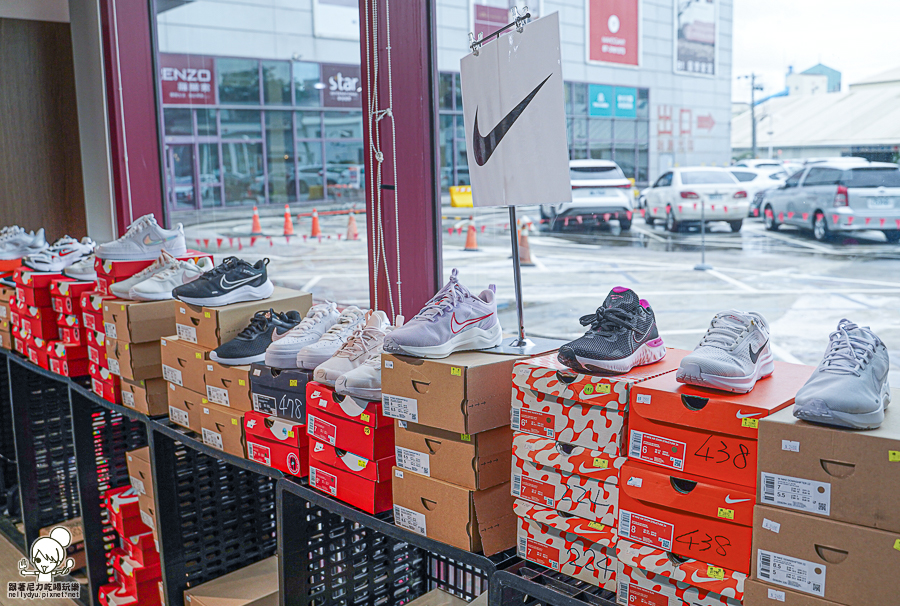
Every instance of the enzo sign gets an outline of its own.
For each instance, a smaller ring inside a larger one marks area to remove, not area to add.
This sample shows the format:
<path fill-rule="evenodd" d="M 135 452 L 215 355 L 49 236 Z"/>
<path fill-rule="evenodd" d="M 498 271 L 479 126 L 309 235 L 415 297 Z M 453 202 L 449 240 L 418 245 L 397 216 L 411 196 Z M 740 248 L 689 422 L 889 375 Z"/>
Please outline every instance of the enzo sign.
<path fill-rule="evenodd" d="M 213 58 L 203 56 L 159 53 L 159 78 L 163 104 L 187 104 L 210 105 L 215 104 L 216 91 L 215 74 L 215 63 Z"/>

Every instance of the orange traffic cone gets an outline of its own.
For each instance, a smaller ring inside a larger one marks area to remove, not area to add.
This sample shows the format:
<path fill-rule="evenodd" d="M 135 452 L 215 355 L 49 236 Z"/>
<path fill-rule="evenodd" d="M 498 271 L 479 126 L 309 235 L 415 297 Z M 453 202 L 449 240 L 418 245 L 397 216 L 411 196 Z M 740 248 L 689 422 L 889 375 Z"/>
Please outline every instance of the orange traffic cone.
<path fill-rule="evenodd" d="M 475 218 L 470 216 L 469 227 L 468 225 L 467 236 L 464 251 L 478 251 L 476 231 L 474 219 Z"/>
<path fill-rule="evenodd" d="M 294 235 L 294 231 L 289 205 L 285 204 L 284 223 L 284 236 L 290 236 Z"/>
<path fill-rule="evenodd" d="M 316 237 L 320 236 L 322 232 L 320 227 L 318 214 L 316 209 L 313 210 L 312 218 L 311 237 Z"/>
<path fill-rule="evenodd" d="M 263 235 L 261 228 L 257 207 L 255 205 L 253 208 L 253 214 L 251 232 L 250 236 L 259 236 Z"/>
<path fill-rule="evenodd" d="M 529 241 L 528 243 L 527 227 L 521 226 L 518 232 L 519 258 L 520 266 L 533 266 L 536 264 L 531 260 Z"/>
<path fill-rule="evenodd" d="M 358 240 L 359 237 L 357 223 L 355 217 L 355 213 L 351 212 L 349 216 L 346 237 L 347 240 Z"/>

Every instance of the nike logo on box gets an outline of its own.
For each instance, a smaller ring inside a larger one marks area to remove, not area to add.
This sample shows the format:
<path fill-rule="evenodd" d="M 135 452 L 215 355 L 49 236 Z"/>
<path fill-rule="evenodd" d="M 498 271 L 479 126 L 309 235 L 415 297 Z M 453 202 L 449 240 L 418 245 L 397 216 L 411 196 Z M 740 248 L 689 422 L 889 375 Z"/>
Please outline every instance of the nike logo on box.
<path fill-rule="evenodd" d="M 725 499 L 725 503 L 732 504 L 746 502 L 750 501 L 752 499 L 732 499 L 728 494 Z"/>
<path fill-rule="evenodd" d="M 767 346 L 768 340 L 755 352 L 753 351 L 752 344 L 748 345 L 750 358 L 752 363 L 756 364 L 758 358 L 761 351 Z"/>
<path fill-rule="evenodd" d="M 517 105 L 495 126 L 487 136 L 482 136 L 479 131 L 478 120 L 478 111 L 476 106 L 474 124 L 473 153 L 476 164 L 481 167 L 489 160 L 502 139 L 542 87 L 553 74 L 546 77 L 536 88 Z"/>
<path fill-rule="evenodd" d="M 740 410 L 736 412 L 736 416 L 738 419 L 751 418 L 757 416 L 762 413 L 751 413 L 743 414 Z"/>
<path fill-rule="evenodd" d="M 691 582 L 696 583 L 705 583 L 719 581 L 719 579 L 712 578 L 706 577 L 698 577 L 698 571 L 695 570 L 691 577 Z"/>

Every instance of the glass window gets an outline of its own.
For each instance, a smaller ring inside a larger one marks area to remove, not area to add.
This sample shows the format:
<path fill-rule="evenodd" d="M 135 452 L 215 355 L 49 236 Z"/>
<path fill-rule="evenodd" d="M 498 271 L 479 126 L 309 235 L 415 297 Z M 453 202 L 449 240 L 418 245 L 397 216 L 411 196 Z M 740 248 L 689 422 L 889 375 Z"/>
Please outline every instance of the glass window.
<path fill-rule="evenodd" d="M 324 193 L 323 176 L 324 172 L 322 158 L 322 142 L 318 141 L 298 141 L 296 145 L 297 155 L 297 188 L 301 200 L 314 200 L 323 199 Z"/>
<path fill-rule="evenodd" d="M 621 168 L 621 170 L 626 178 L 636 178 L 635 169 L 635 150 L 633 147 L 629 148 L 624 148 L 616 147 L 615 152 L 615 161 Z"/>
<path fill-rule="evenodd" d="M 648 141 L 649 137 L 649 122 L 643 121 L 638 121 L 637 124 L 637 139 L 640 141 Z"/>
<path fill-rule="evenodd" d="M 797 187 L 800 181 L 800 179 L 803 173 L 803 169 L 795 173 L 790 177 L 786 180 L 785 185 L 787 187 Z"/>
<path fill-rule="evenodd" d="M 613 137 L 613 133 L 612 120 L 601 118 L 591 118 L 589 121 L 589 136 L 591 140 L 611 140 Z"/>
<path fill-rule="evenodd" d="M 682 184 L 687 185 L 714 184 L 733 184 L 737 182 L 735 178 L 727 171 L 697 170 L 687 170 L 680 173 Z"/>
<path fill-rule="evenodd" d="M 452 164 L 453 154 L 454 117 L 451 115 L 440 115 L 439 144 L 441 183 L 441 189 L 446 190 L 449 186 L 454 185 L 452 176 L 453 168 Z"/>
<path fill-rule="evenodd" d="M 202 207 L 221 206 L 220 168 L 218 143 L 202 143 L 198 145 L 199 177 L 201 203 Z"/>
<path fill-rule="evenodd" d="M 320 138 L 322 133 L 321 120 L 321 112 L 315 111 L 306 111 L 304 112 L 296 112 L 297 126 L 297 137 L 302 139 L 309 138 Z"/>
<path fill-rule="evenodd" d="M 460 74 L 455 72 L 453 79 L 454 83 L 456 103 L 455 108 L 456 111 L 462 111 L 463 109 L 462 93 L 461 88 Z"/>
<path fill-rule="evenodd" d="M 636 137 L 636 122 L 632 120 L 620 120 L 615 121 L 614 129 L 616 141 L 633 141 Z"/>
<path fill-rule="evenodd" d="M 260 110 L 223 110 L 221 112 L 221 125 L 223 138 L 231 138 L 258 139 L 262 137 L 260 115 Z"/>
<path fill-rule="evenodd" d="M 745 171 L 738 171 L 732 170 L 731 173 L 741 182 L 746 182 L 751 181 L 758 176 L 754 173 Z"/>
<path fill-rule="evenodd" d="M 237 141 L 222 142 L 223 169 L 224 173 L 225 205 L 241 204 L 247 202 L 256 204 L 264 201 L 263 182 L 263 161 L 262 144 Z"/>
<path fill-rule="evenodd" d="M 840 183 L 849 188 L 853 187 L 857 188 L 894 187 L 900 187 L 900 171 L 896 168 L 880 167 L 878 168 L 863 168 L 844 171 Z"/>
<path fill-rule="evenodd" d="M 193 131 L 192 126 L 192 117 L 190 109 L 182 109 L 164 108 L 164 122 L 165 134 L 168 136 L 191 136 Z"/>
<path fill-rule="evenodd" d="M 264 85 L 264 100 L 265 104 L 276 105 L 291 105 L 291 66 L 289 62 L 283 61 L 262 61 L 262 69 Z"/>
<path fill-rule="evenodd" d="M 649 180 L 649 161 L 648 146 L 645 144 L 639 144 L 638 151 L 637 169 L 636 182 L 639 184 L 646 184 Z"/>
<path fill-rule="evenodd" d="M 625 177 L 622 170 L 614 164 L 604 165 L 570 166 L 570 179 L 574 181 L 593 180 L 607 180 L 624 179 Z"/>
<path fill-rule="evenodd" d="M 577 159 L 587 159 L 588 155 L 587 151 L 583 146 L 578 147 L 570 149 L 570 159 L 574 160 Z"/>
<path fill-rule="evenodd" d="M 320 80 L 320 76 L 319 65 L 315 63 L 297 62 L 293 62 L 293 74 L 296 99 L 296 105 L 307 107 L 319 107 L 322 105 L 320 97 L 320 91 L 324 88 L 324 84 Z"/>
<path fill-rule="evenodd" d="M 637 118 L 649 118 L 649 89 L 637 89 L 637 105 L 636 110 Z"/>
<path fill-rule="evenodd" d="M 171 145 L 171 155 L 173 178 L 172 182 L 174 201 L 177 208 L 194 208 L 195 204 L 193 153 L 193 145 L 187 144 L 183 145 Z"/>
<path fill-rule="evenodd" d="M 440 73 L 439 90 L 439 107 L 443 110 L 453 110 L 453 73 Z"/>
<path fill-rule="evenodd" d="M 364 183 L 361 177 L 364 169 L 363 142 L 341 142 L 327 141 L 325 145 L 326 155 L 327 192 L 330 199 L 340 199 L 344 201 L 364 200 Z"/>
<path fill-rule="evenodd" d="M 218 133 L 218 128 L 216 116 L 216 110 L 212 109 L 196 109 L 198 136 L 216 136 Z"/>
<path fill-rule="evenodd" d="M 217 58 L 216 63 L 220 103 L 224 105 L 233 104 L 247 104 L 258 105 L 260 101 L 259 72 L 259 61 L 247 59 Z"/>
<path fill-rule="evenodd" d="M 587 115 L 587 85 L 583 83 L 571 83 L 571 93 L 572 113 L 575 115 Z"/>
<path fill-rule="evenodd" d="M 324 124 L 325 138 L 332 139 L 361 139 L 363 135 L 362 124 L 362 112 L 354 111 L 343 111 L 341 112 L 334 111 L 330 112 L 324 112 Z"/>
<path fill-rule="evenodd" d="M 268 111 L 265 117 L 266 127 L 268 185 L 268 192 L 269 202 L 283 203 L 296 201 L 296 192 L 294 178 L 294 157 L 292 117 L 291 112 L 283 111 Z"/>
<path fill-rule="evenodd" d="M 613 158 L 612 144 L 608 142 L 601 142 L 591 141 L 588 156 L 591 159 L 605 159 L 612 160 Z"/>
<path fill-rule="evenodd" d="M 672 181 L 673 177 L 673 173 L 667 172 L 660 177 L 653 186 L 654 188 L 667 187 L 671 186 Z"/>
<path fill-rule="evenodd" d="M 586 118 L 573 118 L 572 121 L 572 131 L 574 140 L 577 141 L 583 140 L 587 138 L 587 122 L 588 122 Z"/>

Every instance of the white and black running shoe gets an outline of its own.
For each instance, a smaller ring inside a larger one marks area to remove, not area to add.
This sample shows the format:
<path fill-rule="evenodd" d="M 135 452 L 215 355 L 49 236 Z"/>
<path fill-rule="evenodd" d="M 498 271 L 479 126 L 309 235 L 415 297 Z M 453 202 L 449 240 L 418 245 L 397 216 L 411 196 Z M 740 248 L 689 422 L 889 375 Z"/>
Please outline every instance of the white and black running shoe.
<path fill-rule="evenodd" d="M 593 313 L 580 317 L 580 324 L 590 327 L 583 337 L 561 346 L 557 359 L 566 366 L 582 372 L 603 372 L 626 373 L 636 366 L 654 363 L 665 357 L 666 349 L 658 332 L 654 314 L 648 302 L 638 297 L 632 290 L 622 287 L 614 287 L 608 295 L 602 306 Z"/>
<path fill-rule="evenodd" d="M 186 303 L 205 306 L 218 306 L 241 302 L 266 299 L 273 294 L 274 286 L 267 276 L 268 258 L 262 259 L 253 265 L 235 257 L 228 257 L 222 263 L 193 281 L 173 289 L 174 297 Z"/>
<path fill-rule="evenodd" d="M 96 243 L 88 237 L 84 237 L 81 241 L 65 235 L 48 248 L 42 251 L 31 254 L 23 259 L 23 264 L 32 269 L 43 272 L 59 272 L 78 262 L 92 255 Z"/>
<path fill-rule="evenodd" d="M 285 333 L 300 323 L 304 319 L 298 311 L 277 312 L 271 309 L 267 311 L 258 311 L 251 320 L 249 325 L 233 339 L 221 345 L 210 353 L 210 359 L 224 365 L 245 365 L 264 361 L 267 347 L 272 343 L 272 335 L 277 329 L 279 333 Z"/>

